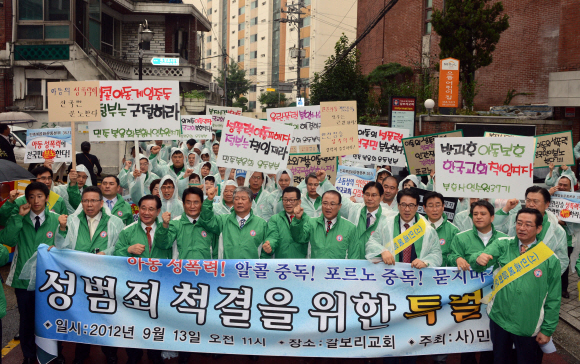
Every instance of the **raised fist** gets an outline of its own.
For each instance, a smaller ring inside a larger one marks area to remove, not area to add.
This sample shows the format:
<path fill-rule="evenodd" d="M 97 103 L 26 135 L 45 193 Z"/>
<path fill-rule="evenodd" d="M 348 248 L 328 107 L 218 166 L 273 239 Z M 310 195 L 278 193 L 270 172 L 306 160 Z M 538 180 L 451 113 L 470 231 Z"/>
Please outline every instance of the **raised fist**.
<path fill-rule="evenodd" d="M 185 179 L 189 178 L 189 176 L 193 173 L 193 169 L 186 169 L 186 170 L 183 177 Z"/>
<path fill-rule="evenodd" d="M 266 241 L 262 246 L 263 250 L 267 253 L 269 254 L 272 253 L 272 249 L 269 241 Z"/>
<path fill-rule="evenodd" d="M 163 224 L 164 228 L 168 228 L 170 220 L 171 220 L 171 213 L 169 212 L 164 212 L 162 215 Z"/>
<path fill-rule="evenodd" d="M 320 170 L 316 172 L 316 176 L 319 181 L 319 182 L 323 182 L 325 180 L 326 176 L 326 171 L 322 170 Z"/>
<path fill-rule="evenodd" d="M 22 193 L 20 191 L 16 190 L 11 190 L 9 196 L 9 201 L 13 203 Z"/>
<path fill-rule="evenodd" d="M 215 196 L 217 191 L 215 187 L 209 187 L 206 192 L 207 196 L 207 197 L 209 200 L 213 200 Z"/>
<path fill-rule="evenodd" d="M 19 215 L 24 216 L 25 216 L 29 213 L 31 209 L 31 205 L 28 203 L 24 204 L 19 207 Z"/>
<path fill-rule="evenodd" d="M 69 173 L 68 177 L 70 181 L 70 185 L 76 185 L 77 183 L 77 177 L 78 177 L 77 173 L 75 169 L 71 169 Z"/>
<path fill-rule="evenodd" d="M 295 217 L 299 219 L 299 221 L 302 217 L 304 210 L 300 203 L 299 205 L 295 206 L 294 211 Z"/>
<path fill-rule="evenodd" d="M 519 202 L 519 200 L 517 199 L 509 199 L 506 203 L 505 208 L 504 206 L 504 211 L 507 212 L 511 211 L 512 209 L 516 207 Z"/>
<path fill-rule="evenodd" d="M 133 172 L 133 177 L 136 179 L 142 175 L 141 171 L 139 171 L 141 170 L 136 168 Z"/>
<path fill-rule="evenodd" d="M 476 262 L 481 266 L 486 266 L 491 259 L 493 259 L 493 256 L 490 255 L 485 253 L 483 253 L 477 258 Z"/>
<path fill-rule="evenodd" d="M 66 231 L 67 225 L 67 223 L 68 215 L 63 215 L 65 214 L 61 215 L 60 215 L 58 219 L 60 226 L 60 230 L 65 231 Z"/>
<path fill-rule="evenodd" d="M 151 155 L 157 155 L 161 149 L 161 147 L 156 145 L 152 147 L 150 151 L 151 153 Z"/>
<path fill-rule="evenodd" d="M 132 161 L 126 161 L 124 163 L 125 165 L 125 169 L 129 170 L 130 169 L 132 165 Z"/>

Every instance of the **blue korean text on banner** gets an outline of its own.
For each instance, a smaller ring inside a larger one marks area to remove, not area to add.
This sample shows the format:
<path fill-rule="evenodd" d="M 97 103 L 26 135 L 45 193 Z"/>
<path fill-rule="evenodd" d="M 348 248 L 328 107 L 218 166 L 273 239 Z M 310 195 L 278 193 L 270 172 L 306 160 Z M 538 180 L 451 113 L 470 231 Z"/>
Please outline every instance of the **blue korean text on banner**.
<path fill-rule="evenodd" d="M 364 186 L 368 183 L 375 180 L 376 170 L 371 168 L 364 168 L 352 167 L 340 165 L 338 168 L 335 186 L 337 190 L 341 193 L 352 196 L 358 199 L 362 199 Z"/>
<path fill-rule="evenodd" d="M 191 260 L 150 259 L 102 256 L 69 250 L 48 249 L 42 244 L 38 250 L 36 285 L 36 335 L 42 338 L 99 345 L 163 350 L 255 355 L 325 357 L 374 357 L 420 355 L 491 350 L 488 317 L 480 301 L 490 290 L 492 279 L 490 271 L 483 274 L 451 268 L 429 268 L 417 270 L 406 264 L 391 266 L 360 260 Z"/>

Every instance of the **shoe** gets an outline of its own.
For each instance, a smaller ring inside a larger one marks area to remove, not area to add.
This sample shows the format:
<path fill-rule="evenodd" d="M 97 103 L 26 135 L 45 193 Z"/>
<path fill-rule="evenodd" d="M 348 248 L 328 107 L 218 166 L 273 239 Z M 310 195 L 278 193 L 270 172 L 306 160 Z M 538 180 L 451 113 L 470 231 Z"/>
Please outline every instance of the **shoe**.
<path fill-rule="evenodd" d="M 570 295 L 568 291 L 563 291 L 562 293 L 562 297 L 568 299 L 570 298 Z"/>
<path fill-rule="evenodd" d="M 19 341 L 20 340 L 20 336 L 19 333 L 14 336 L 14 340 Z"/>

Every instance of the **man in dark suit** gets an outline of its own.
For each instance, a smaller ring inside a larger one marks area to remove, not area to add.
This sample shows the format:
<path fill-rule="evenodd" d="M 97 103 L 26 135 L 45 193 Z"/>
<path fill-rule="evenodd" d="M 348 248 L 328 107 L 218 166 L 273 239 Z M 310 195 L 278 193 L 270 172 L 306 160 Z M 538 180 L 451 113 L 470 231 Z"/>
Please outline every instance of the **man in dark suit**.
<path fill-rule="evenodd" d="M 0 159 L 4 159 L 16 163 L 16 161 L 13 149 L 13 145 L 10 141 L 9 137 L 10 133 L 10 129 L 9 125 L 5 124 L 0 124 Z"/>
<path fill-rule="evenodd" d="M 76 164 L 79 165 L 81 164 L 85 166 L 89 172 L 92 183 L 93 186 L 97 186 L 97 175 L 100 176 L 102 169 L 98 159 L 95 155 L 89 154 L 91 147 L 89 142 L 86 141 L 81 143 L 81 149 L 82 153 L 76 153 Z M 69 173 L 72 167 L 72 162 L 68 169 Z M 97 173 L 95 175 L 94 167 L 98 168 L 97 169 Z"/>

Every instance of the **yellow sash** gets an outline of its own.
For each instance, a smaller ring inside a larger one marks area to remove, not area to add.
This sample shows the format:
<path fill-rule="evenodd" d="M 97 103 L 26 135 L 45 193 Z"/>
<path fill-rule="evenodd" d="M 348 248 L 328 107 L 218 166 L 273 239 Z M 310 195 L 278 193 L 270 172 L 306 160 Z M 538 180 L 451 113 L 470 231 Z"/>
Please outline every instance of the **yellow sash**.
<path fill-rule="evenodd" d="M 481 302 L 487 305 L 491 300 L 499 291 L 510 283 L 526 274 L 545 261 L 555 253 L 541 241 L 534 247 L 516 258 L 500 269 L 494 278 L 493 291 L 484 297 Z"/>
<path fill-rule="evenodd" d="M 56 193 L 52 191 L 50 191 L 49 197 L 47 203 L 49 210 L 51 210 L 52 211 L 60 196 Z"/>
<path fill-rule="evenodd" d="M 394 247 L 395 249 L 394 254 L 395 256 L 400 253 L 405 249 L 413 244 L 425 234 L 426 228 L 426 224 L 423 219 L 419 218 L 417 223 L 416 223 L 404 232 L 399 235 L 393 239 Z"/>

